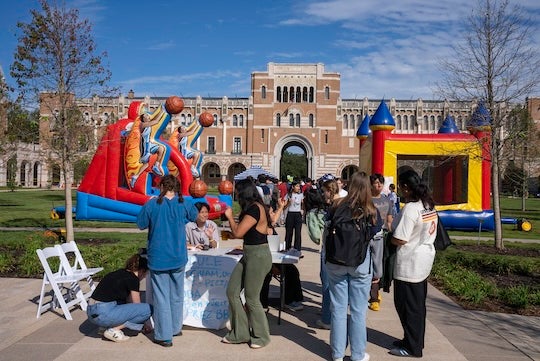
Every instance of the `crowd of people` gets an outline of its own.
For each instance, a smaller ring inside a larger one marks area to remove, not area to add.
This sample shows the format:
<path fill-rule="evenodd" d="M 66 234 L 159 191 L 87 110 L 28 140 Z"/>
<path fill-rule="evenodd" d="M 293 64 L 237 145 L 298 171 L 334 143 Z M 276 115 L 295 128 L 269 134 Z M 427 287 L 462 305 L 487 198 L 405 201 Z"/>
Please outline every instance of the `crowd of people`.
<path fill-rule="evenodd" d="M 241 212 L 236 218 L 229 206 L 224 213 L 233 237 L 243 239 L 242 255 L 231 274 L 226 291 L 229 303 L 230 329 L 220 341 L 226 344 L 248 343 L 253 350 L 266 346 L 271 340 L 267 317 L 264 310 L 268 305 L 268 286 L 271 278 L 283 271 L 273 264 L 267 236 L 276 233 L 275 227 L 285 226 L 285 251 L 302 258 L 302 226 L 306 225 L 309 237 L 320 248 L 321 316 L 316 323 L 318 327 L 330 330 L 330 347 L 333 360 L 342 361 L 348 344 L 351 350 L 351 360 L 368 360 L 366 322 L 367 312 L 380 310 L 382 300 L 380 292 L 382 279 L 394 281 L 394 304 L 403 328 L 404 338 L 396 342 L 389 353 L 401 357 L 421 357 L 424 346 L 427 282 L 435 254 L 433 243 L 436 235 L 437 216 L 429 189 L 417 173 L 410 169 L 399 173 L 397 185 L 401 198 L 397 197 L 395 184 L 390 184 L 386 192 L 384 175 L 359 172 L 352 175 L 347 184 L 328 173 L 314 182 L 310 179 L 288 181 L 285 177 L 278 181 L 262 176 L 255 180 L 250 178 L 236 182 L 235 193 Z M 154 343 L 167 347 L 173 346 L 173 337 L 182 335 L 184 281 L 188 250 L 215 248 L 219 246 L 218 224 L 208 219 L 209 207 L 207 203 L 186 201 L 181 194 L 179 180 L 172 175 L 162 177 L 159 196 L 150 199 L 142 208 L 137 218 L 138 228 L 148 229 L 147 255 L 132 255 L 123 268 L 106 275 L 92 294 L 87 313 L 90 321 L 99 326 L 105 338 L 117 342 L 129 339 L 123 329 L 153 334 Z M 371 227 L 365 258 L 353 266 L 335 262 L 328 258 L 326 241 L 333 215 L 339 207 L 349 208 L 353 220 L 364 219 Z M 285 302 L 290 311 L 302 311 L 303 292 L 298 267 L 288 264 L 284 270 L 286 279 Z M 153 294 L 153 305 L 141 302 L 139 283 L 148 273 Z M 400 200 L 404 205 L 400 211 Z"/>

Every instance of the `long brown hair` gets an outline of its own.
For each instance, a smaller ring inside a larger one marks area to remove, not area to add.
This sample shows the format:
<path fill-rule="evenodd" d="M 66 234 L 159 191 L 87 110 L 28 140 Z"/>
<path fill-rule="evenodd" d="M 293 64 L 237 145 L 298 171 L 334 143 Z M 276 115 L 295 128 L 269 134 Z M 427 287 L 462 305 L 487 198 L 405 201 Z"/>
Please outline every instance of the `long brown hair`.
<path fill-rule="evenodd" d="M 338 204 L 345 202 L 347 202 L 351 208 L 352 212 L 352 218 L 357 219 L 365 216 L 373 220 L 377 220 L 377 211 L 372 201 L 371 188 L 371 184 L 369 176 L 364 171 L 360 171 L 353 174 L 351 179 L 348 184 L 348 195 L 345 197 L 337 200 Z"/>
<path fill-rule="evenodd" d="M 161 178 L 160 185 L 161 190 L 156 203 L 160 204 L 163 202 L 163 198 L 168 191 L 173 191 L 178 197 L 178 202 L 182 204 L 184 200 L 180 190 L 181 184 L 177 177 L 171 175 L 167 175 Z"/>

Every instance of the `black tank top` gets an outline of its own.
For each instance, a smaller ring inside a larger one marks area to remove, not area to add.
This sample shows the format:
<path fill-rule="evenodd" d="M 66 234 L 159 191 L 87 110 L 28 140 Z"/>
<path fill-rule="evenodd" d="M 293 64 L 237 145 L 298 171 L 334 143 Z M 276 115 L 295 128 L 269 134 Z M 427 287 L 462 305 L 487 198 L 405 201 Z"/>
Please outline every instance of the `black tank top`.
<path fill-rule="evenodd" d="M 259 207 L 255 202 L 247 208 L 245 212 L 243 212 L 240 218 L 240 222 L 244 216 L 248 215 L 252 217 L 258 221 L 253 227 L 248 230 L 244 236 L 244 245 L 258 245 L 267 243 L 267 234 L 263 234 L 256 229 L 258 223 L 261 216 Z"/>

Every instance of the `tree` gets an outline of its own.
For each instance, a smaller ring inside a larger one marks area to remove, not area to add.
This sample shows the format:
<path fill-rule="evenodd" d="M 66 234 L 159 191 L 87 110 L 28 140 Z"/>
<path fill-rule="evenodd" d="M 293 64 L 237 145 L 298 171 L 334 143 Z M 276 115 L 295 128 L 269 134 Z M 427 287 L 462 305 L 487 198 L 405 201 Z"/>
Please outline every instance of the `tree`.
<path fill-rule="evenodd" d="M 8 108 L 7 117 L 7 130 L 5 131 L 7 143 L 12 144 L 17 142 L 32 143 L 36 144 L 39 143 L 39 110 L 37 109 L 33 111 L 26 110 L 18 103 L 11 103 Z"/>
<path fill-rule="evenodd" d="M 506 130 L 507 136 L 505 140 L 504 153 L 503 158 L 508 160 L 502 183 L 503 191 L 505 186 L 509 186 L 511 192 L 517 190 L 516 194 L 522 198 L 522 211 L 526 211 L 526 200 L 529 195 L 529 181 L 532 170 L 535 166 L 540 154 L 539 133 L 536 129 L 534 122 L 526 106 L 516 105 L 507 118 Z"/>
<path fill-rule="evenodd" d="M 87 134 L 88 130 L 75 103 L 76 97 L 86 97 L 101 91 L 107 91 L 106 86 L 111 76 L 110 72 L 103 63 L 107 53 L 98 54 L 92 35 L 92 26 L 87 19 L 80 19 L 78 9 L 66 9 L 64 1 L 60 5 L 55 1 L 50 3 L 46 0 L 40 0 L 41 10 L 31 10 L 31 21 L 27 23 L 19 22 L 17 26 L 20 33 L 13 63 L 10 68 L 11 75 L 16 81 L 22 99 L 30 99 L 35 102 L 39 100 L 41 109 L 41 143 L 47 147 L 51 161 L 57 163 L 60 167 L 65 193 L 66 237 L 68 241 L 74 239 L 71 189 L 73 182 L 73 166 L 79 156 L 79 147 L 77 143 L 82 135 Z"/>
<path fill-rule="evenodd" d="M 491 160 L 491 187 L 495 226 L 494 238 L 495 248 L 503 249 L 502 228 L 499 197 L 500 173 L 505 134 L 504 129 L 506 112 L 505 108 L 509 103 L 521 100 L 535 90 L 540 82 L 540 60 L 534 39 L 535 33 L 534 24 L 523 8 L 516 6 L 509 7 L 509 1 L 487 0 L 479 0 L 465 24 L 464 41 L 453 46 L 455 58 L 440 60 L 441 81 L 438 85 L 439 93 L 445 98 L 458 100 L 475 99 L 484 102 L 489 113 L 491 140 L 489 152 Z"/>

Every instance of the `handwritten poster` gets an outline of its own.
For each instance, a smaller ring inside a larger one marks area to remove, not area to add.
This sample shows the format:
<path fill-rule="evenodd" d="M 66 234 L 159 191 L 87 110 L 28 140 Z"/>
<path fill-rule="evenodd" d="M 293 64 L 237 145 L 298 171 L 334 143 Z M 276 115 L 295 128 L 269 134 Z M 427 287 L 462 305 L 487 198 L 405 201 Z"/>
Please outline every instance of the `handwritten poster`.
<path fill-rule="evenodd" d="M 230 276 L 240 257 L 234 257 L 221 254 L 216 254 L 216 251 L 190 253 L 186 269 L 184 290 L 184 325 L 196 327 L 215 329 L 220 329 L 224 327 L 229 317 L 229 310 L 226 289 Z"/>

